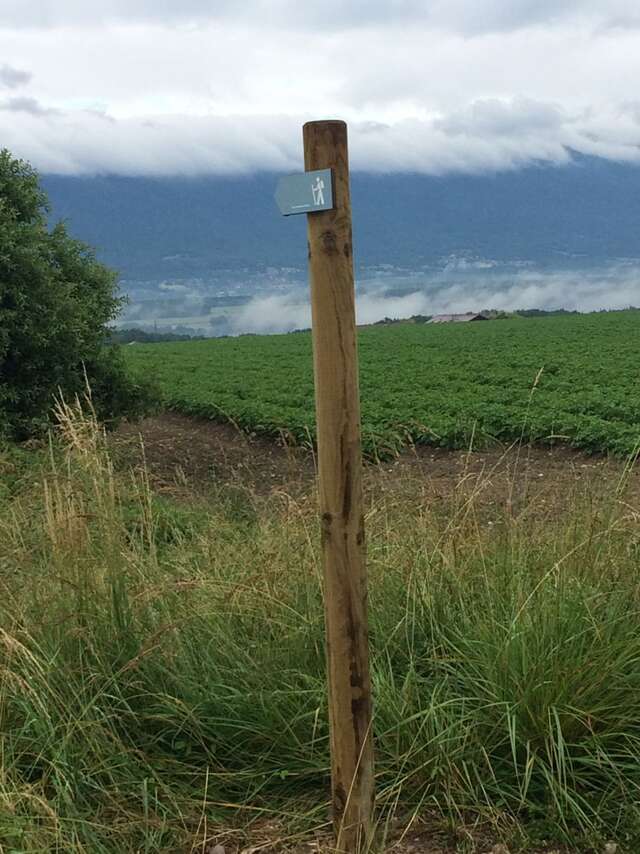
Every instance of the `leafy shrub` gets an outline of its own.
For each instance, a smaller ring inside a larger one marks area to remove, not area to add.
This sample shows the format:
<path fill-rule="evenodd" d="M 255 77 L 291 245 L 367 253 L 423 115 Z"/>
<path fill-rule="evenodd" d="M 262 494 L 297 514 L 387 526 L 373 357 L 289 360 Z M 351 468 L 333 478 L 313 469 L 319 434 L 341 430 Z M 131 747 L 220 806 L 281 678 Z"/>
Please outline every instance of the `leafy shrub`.
<path fill-rule="evenodd" d="M 107 325 L 118 313 L 122 300 L 117 294 L 117 274 L 97 261 L 91 248 L 69 235 L 64 224 L 59 223 L 49 230 L 46 217 L 48 201 L 31 166 L 3 149 L 0 153 L 0 431 L 16 438 L 25 438 L 41 431 L 48 423 L 54 397 L 59 393 L 69 398 L 82 391 L 87 381 L 92 386 L 94 403 L 99 414 L 107 418 L 138 411 L 148 403 L 149 392 L 143 390 L 143 384 L 129 379 L 118 351 L 106 347 Z"/>

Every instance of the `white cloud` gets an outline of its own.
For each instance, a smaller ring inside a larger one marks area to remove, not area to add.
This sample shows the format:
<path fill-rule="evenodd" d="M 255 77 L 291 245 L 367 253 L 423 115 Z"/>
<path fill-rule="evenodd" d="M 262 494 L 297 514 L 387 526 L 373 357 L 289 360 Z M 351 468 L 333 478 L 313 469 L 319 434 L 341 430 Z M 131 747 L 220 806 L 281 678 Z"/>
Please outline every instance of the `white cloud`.
<path fill-rule="evenodd" d="M 350 121 L 354 166 L 379 170 L 472 171 L 512 168 L 532 160 L 565 161 L 568 148 L 629 160 L 637 160 L 640 147 L 640 110 L 636 86 L 640 75 L 640 12 L 636 0 L 330 0 L 250 0 L 240 3 L 230 0 L 100 0 L 3 0 L 0 6 L 0 87 L 22 86 L 21 99 L 3 99 L 0 115 L 1 142 L 42 170 L 63 172 L 188 173 L 298 168 L 301 160 L 300 124 L 310 118 L 339 117 Z"/>
<path fill-rule="evenodd" d="M 308 303 L 300 302 L 300 295 L 293 294 L 279 294 L 257 297 L 245 306 L 231 318 L 232 330 L 237 334 L 248 333 L 248 332 L 266 334 L 291 331 L 295 329 L 309 328 L 311 321 L 311 311 Z"/>
<path fill-rule="evenodd" d="M 133 175 L 194 174 L 236 174 L 260 170 L 289 171 L 302 168 L 300 126 L 309 116 L 159 116 L 117 119 L 94 110 L 61 111 L 47 108 L 32 98 L 0 100 L 0 127 L 5 123 L 4 115 L 11 114 L 2 130 L 2 144 L 48 173 L 72 174 L 113 173 Z M 423 120 L 409 119 L 389 124 L 355 122 L 350 125 L 351 168 L 381 172 L 410 171 L 437 175 L 452 171 L 471 172 L 506 170 L 537 161 L 559 164 L 570 160 L 570 150 L 640 163 L 640 124 L 637 104 L 604 112 L 588 111 L 572 116 L 556 106 L 528 101 L 500 102 L 494 100 L 472 104 L 467 110 Z"/>

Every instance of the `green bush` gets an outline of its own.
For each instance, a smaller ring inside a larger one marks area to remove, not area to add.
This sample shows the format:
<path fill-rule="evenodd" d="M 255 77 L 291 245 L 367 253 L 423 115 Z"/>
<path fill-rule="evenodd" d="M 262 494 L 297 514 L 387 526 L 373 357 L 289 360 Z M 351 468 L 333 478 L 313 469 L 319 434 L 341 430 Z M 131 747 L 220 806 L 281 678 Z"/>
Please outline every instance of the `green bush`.
<path fill-rule="evenodd" d="M 0 432 L 16 438 L 24 438 L 39 432 L 47 425 L 55 396 L 60 393 L 69 398 L 83 391 L 87 381 L 92 386 L 94 406 L 101 417 L 108 419 L 141 409 L 148 397 L 141 384 L 128 378 L 119 351 L 106 345 L 108 324 L 118 313 L 122 300 L 117 294 L 117 274 L 97 261 L 92 249 L 69 235 L 64 224 L 59 223 L 49 230 L 47 220 L 48 201 L 31 166 L 3 149 L 0 153 Z"/>

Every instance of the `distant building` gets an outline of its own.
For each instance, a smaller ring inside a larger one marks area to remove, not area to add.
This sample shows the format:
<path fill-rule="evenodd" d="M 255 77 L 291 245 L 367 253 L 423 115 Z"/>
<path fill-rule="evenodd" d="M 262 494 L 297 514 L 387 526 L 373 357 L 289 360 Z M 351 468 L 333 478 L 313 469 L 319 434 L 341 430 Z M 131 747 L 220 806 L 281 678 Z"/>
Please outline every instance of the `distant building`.
<path fill-rule="evenodd" d="M 471 322 L 478 321 L 485 321 L 489 319 L 481 313 L 464 313 L 460 314 L 448 314 L 434 315 L 429 322 L 432 323 Z"/>

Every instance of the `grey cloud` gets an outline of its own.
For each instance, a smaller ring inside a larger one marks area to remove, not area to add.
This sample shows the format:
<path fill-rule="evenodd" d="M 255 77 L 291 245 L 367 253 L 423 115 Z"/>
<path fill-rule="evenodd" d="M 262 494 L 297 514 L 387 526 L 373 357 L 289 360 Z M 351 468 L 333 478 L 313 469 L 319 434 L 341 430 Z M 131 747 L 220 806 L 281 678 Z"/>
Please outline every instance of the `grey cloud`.
<path fill-rule="evenodd" d="M 0 26 L 19 28 L 39 28 L 46 29 L 64 26 L 73 26 L 100 25 L 107 22 L 171 21 L 190 18 L 195 15 L 205 18 L 217 17 L 211 12 L 211 3 L 206 0 L 181 0 L 180 4 L 169 0 L 102 0 L 99 4 L 78 0 L 32 0 L 28 4 L 21 0 L 4 0 L 0 13 Z"/>
<path fill-rule="evenodd" d="M 233 0 L 179 0 L 102 0 L 99 4 L 81 0 L 31 0 L 28 4 L 22 0 L 4 0 L 0 9 L 0 26 L 16 28 L 38 28 L 47 29 L 56 27 L 97 26 L 107 23 L 132 23 L 149 22 L 174 24 L 181 22 L 189 23 L 226 17 L 236 5 Z M 260 2 L 246 5 L 260 6 Z"/>
<path fill-rule="evenodd" d="M 550 26 L 565 19 L 574 18 L 592 19 L 600 27 L 607 27 L 624 23 L 629 28 L 640 25 L 640 15 L 634 5 L 634 0 L 552 0 L 482 0 L 478 2 L 471 0 L 436 0 L 430 7 L 429 22 L 437 26 L 468 34 L 476 34 L 511 31 L 527 27 L 543 25 Z"/>
<path fill-rule="evenodd" d="M 13 97 L 1 102 L 0 103 L 0 110 L 9 112 L 20 113 L 25 113 L 34 116 L 59 115 L 58 111 L 43 106 L 35 99 L 31 97 Z"/>
<path fill-rule="evenodd" d="M 162 24 L 190 26 L 207 21 L 230 20 L 255 26 L 279 26 L 339 31 L 346 28 L 383 24 L 405 24 L 412 21 L 467 34 L 507 31 L 573 17 L 591 18 L 602 27 L 635 27 L 640 25 L 640 14 L 633 0 L 503 0 L 345 0 L 326 0 L 322 3 L 296 0 L 183 0 L 179 4 L 173 0 L 104 0 L 99 4 L 88 3 L 84 0 L 33 0 L 28 5 L 22 0 L 4 0 L 0 15 L 0 26 L 49 28 L 59 26 L 90 26 L 113 22 L 126 23 L 152 22 Z"/>
<path fill-rule="evenodd" d="M 511 101 L 492 99 L 478 100 L 462 111 L 457 111 L 435 123 L 437 127 L 450 134 L 470 134 L 484 136 L 507 136 L 515 133 L 538 132 L 548 133 L 560 128 L 566 119 L 559 106 L 518 98 Z"/>
<path fill-rule="evenodd" d="M 32 78 L 31 73 L 26 71 L 15 68 L 7 64 L 3 64 L 0 68 L 0 87 L 4 87 L 10 89 L 14 89 L 29 83 Z"/>

